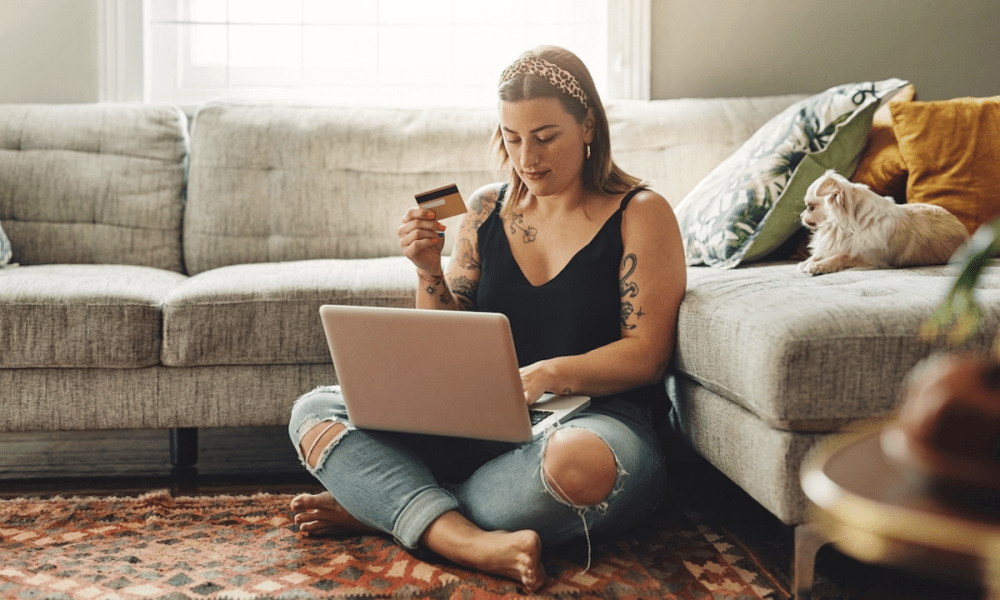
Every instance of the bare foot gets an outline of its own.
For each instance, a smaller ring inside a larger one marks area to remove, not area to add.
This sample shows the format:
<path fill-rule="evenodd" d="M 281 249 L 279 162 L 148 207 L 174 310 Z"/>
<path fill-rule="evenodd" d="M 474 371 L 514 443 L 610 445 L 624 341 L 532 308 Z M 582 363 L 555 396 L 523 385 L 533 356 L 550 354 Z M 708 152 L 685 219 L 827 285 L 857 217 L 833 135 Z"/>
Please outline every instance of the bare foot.
<path fill-rule="evenodd" d="M 291 508 L 295 513 L 295 523 L 299 525 L 300 534 L 305 537 L 345 533 L 360 534 L 366 534 L 379 533 L 375 529 L 359 521 L 342 508 L 329 492 L 323 492 L 316 494 L 302 494 L 293 498 L 290 504 Z"/>
<path fill-rule="evenodd" d="M 547 576 L 541 561 L 542 545 L 537 533 L 530 530 L 513 532 L 487 532 L 484 539 L 487 543 L 482 548 L 476 564 L 466 565 L 491 573 L 503 576 L 518 581 L 530 592 L 537 591 L 546 582 Z"/>
<path fill-rule="evenodd" d="M 462 566 L 519 581 L 530 592 L 536 591 L 545 583 L 547 577 L 541 561 L 542 543 L 537 533 L 531 530 L 523 530 L 514 532 L 502 531 L 483 531 L 467 520 L 459 513 L 452 511 L 441 516 L 424 532 L 423 541 L 427 547 L 438 554 Z"/>

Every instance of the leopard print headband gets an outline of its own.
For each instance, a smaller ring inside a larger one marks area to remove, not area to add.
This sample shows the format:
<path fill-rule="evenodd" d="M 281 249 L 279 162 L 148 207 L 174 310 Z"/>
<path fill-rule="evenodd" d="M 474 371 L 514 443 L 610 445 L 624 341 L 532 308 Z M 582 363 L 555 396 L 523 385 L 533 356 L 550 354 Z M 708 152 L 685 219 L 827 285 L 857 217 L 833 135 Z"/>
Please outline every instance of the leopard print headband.
<path fill-rule="evenodd" d="M 588 106 L 587 96 L 576 78 L 569 72 L 555 64 L 544 59 L 535 57 L 525 57 L 516 61 L 504 70 L 500 79 L 500 85 L 519 75 L 529 73 L 544 78 L 551 84 L 566 94 L 577 99 L 586 110 Z"/>

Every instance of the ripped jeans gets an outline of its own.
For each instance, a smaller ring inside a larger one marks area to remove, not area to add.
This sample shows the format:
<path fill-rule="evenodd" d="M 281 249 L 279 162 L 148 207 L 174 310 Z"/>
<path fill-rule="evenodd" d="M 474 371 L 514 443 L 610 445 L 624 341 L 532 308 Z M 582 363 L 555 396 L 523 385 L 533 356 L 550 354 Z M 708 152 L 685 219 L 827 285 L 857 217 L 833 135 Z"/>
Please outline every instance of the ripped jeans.
<path fill-rule="evenodd" d="M 296 400 L 289 425 L 290 436 L 308 470 L 318 479 L 344 509 L 361 522 L 393 536 L 400 545 L 415 550 L 424 531 L 442 514 L 455 509 L 484 531 L 534 529 L 547 547 L 582 536 L 603 537 L 626 531 L 649 517 L 665 490 L 665 471 L 658 441 L 649 427 L 630 426 L 637 409 L 629 403 L 616 413 L 615 400 L 601 400 L 561 426 L 583 428 L 596 434 L 610 447 L 619 465 L 615 488 L 604 502 L 590 506 L 573 506 L 553 491 L 540 471 L 548 435 L 524 444 L 356 429 L 349 424 L 338 385 L 315 389 Z M 317 424 L 332 421 L 348 425 L 345 432 L 319 452 L 314 469 L 304 459 L 300 439 Z"/>

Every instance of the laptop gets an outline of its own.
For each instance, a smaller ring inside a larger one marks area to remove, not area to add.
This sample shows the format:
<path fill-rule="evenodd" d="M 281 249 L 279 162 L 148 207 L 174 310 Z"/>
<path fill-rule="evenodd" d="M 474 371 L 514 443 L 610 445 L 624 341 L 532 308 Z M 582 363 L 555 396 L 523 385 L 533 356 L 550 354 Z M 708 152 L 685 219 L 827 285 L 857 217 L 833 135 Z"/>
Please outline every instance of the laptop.
<path fill-rule="evenodd" d="M 526 404 L 509 322 L 504 314 L 483 312 L 324 305 L 319 311 L 350 421 L 359 428 L 525 443 L 541 436 L 544 432 L 589 405 L 589 397 L 547 394 L 530 408 Z"/>

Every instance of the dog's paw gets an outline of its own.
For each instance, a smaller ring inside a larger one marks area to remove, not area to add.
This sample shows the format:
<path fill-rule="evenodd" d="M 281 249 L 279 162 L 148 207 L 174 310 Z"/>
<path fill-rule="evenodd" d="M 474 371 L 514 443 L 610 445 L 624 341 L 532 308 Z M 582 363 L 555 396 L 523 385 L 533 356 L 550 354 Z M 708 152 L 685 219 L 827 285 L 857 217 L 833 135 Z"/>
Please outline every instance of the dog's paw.
<path fill-rule="evenodd" d="M 840 271 L 844 269 L 844 268 L 836 264 L 828 263 L 821 263 L 817 264 L 811 272 L 812 275 L 819 275 L 828 274 Z"/>
<path fill-rule="evenodd" d="M 802 262 L 798 263 L 797 267 L 800 272 L 808 274 L 813 275 L 817 274 L 816 269 L 817 261 L 813 257 L 809 257 L 809 258 Z"/>
<path fill-rule="evenodd" d="M 820 260 L 813 256 L 798 265 L 799 270 L 810 275 L 819 275 L 831 273 L 842 270 L 846 267 L 841 260 L 837 257 L 828 258 Z"/>

